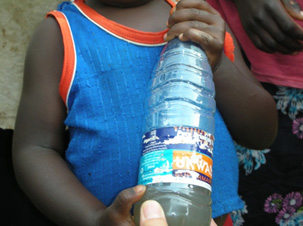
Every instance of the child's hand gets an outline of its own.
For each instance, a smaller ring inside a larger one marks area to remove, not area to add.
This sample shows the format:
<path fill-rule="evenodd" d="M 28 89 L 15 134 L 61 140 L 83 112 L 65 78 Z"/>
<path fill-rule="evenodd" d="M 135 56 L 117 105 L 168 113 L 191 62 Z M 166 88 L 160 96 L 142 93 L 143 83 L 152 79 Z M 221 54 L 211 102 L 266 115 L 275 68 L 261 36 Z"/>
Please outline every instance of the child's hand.
<path fill-rule="evenodd" d="M 141 199 L 146 189 L 144 185 L 138 185 L 138 186 L 131 188 L 126 189 L 119 193 L 112 205 L 108 207 L 103 211 L 99 214 L 99 216 L 97 220 L 97 226 L 104 226 L 102 225 L 111 226 L 134 226 L 135 224 L 133 220 L 133 217 L 130 212 L 134 204 Z"/>
<path fill-rule="evenodd" d="M 176 6 L 176 7 L 171 15 L 168 20 L 168 27 L 170 28 L 164 38 L 167 42 L 175 37 L 179 37 L 180 40 L 185 41 L 190 40 L 197 43 L 201 45 L 208 57 L 209 62 L 212 68 L 214 68 L 220 60 L 223 48 L 224 43 L 225 27 L 225 23 L 218 12 L 211 7 L 208 3 L 202 0 L 181 0 Z"/>

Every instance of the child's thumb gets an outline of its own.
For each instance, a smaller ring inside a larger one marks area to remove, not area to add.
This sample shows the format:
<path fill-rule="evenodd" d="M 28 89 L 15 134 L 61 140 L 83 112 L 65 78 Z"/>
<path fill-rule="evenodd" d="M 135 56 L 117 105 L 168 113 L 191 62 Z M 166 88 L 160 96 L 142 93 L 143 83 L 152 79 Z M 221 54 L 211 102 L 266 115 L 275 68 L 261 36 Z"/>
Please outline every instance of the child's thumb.
<path fill-rule="evenodd" d="M 147 188 L 143 185 L 137 185 L 137 186 L 130 188 L 126 189 L 119 193 L 115 200 L 111 206 L 111 209 L 115 211 L 117 213 L 121 215 L 128 215 L 133 205 L 134 204 L 141 199 L 142 195 L 143 196 L 146 189 Z"/>

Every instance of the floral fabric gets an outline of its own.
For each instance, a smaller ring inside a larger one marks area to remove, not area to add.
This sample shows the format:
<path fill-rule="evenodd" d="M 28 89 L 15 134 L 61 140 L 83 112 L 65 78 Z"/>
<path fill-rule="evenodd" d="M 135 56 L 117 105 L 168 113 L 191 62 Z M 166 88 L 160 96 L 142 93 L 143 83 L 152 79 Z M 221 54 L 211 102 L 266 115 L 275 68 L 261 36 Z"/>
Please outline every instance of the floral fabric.
<path fill-rule="evenodd" d="M 275 141 L 270 148 L 261 151 L 257 150 L 248 149 L 237 144 L 236 146 L 240 169 L 239 192 L 246 206 L 242 210 L 234 211 L 231 216 L 235 226 L 245 225 L 262 226 L 273 226 L 277 225 L 284 226 L 303 226 L 303 90 L 294 88 L 276 86 L 265 83 L 263 85 L 273 96 L 276 101 L 277 107 L 279 114 L 279 129 L 277 137 Z"/>

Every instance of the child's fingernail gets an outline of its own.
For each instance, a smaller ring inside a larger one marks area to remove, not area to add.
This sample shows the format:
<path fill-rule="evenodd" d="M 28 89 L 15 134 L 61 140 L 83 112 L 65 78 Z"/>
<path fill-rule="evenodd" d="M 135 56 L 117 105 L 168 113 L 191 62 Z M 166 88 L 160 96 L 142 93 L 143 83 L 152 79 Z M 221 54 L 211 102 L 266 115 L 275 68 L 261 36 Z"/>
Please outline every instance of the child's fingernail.
<path fill-rule="evenodd" d="M 134 187 L 135 192 L 137 193 L 141 193 L 145 188 L 145 186 L 143 185 L 136 185 L 138 186 Z"/>
<path fill-rule="evenodd" d="M 176 11 L 176 6 L 174 6 L 170 11 L 170 15 Z"/>
<path fill-rule="evenodd" d="M 164 41 L 165 40 L 167 39 L 167 35 L 166 33 L 163 37 Z"/>
<path fill-rule="evenodd" d="M 177 37 L 181 40 L 183 39 L 183 33 L 182 33 Z"/>
<path fill-rule="evenodd" d="M 303 16 L 303 11 L 300 11 L 300 15 Z"/>
<path fill-rule="evenodd" d="M 164 213 L 162 209 L 162 208 L 159 203 L 153 200 L 149 200 L 145 202 L 144 202 L 142 206 L 143 214 L 146 219 L 163 218 L 165 217 Z"/>

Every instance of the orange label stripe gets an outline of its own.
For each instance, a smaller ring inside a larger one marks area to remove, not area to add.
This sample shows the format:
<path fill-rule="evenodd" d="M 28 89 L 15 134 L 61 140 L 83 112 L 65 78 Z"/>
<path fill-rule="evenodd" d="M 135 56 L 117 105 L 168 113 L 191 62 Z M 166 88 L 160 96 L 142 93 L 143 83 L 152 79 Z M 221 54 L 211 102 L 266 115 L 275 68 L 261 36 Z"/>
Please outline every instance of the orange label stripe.
<path fill-rule="evenodd" d="M 175 150 L 173 153 L 173 170 L 189 170 L 193 171 L 198 172 L 212 179 L 212 166 L 213 160 L 209 157 L 200 153 L 193 152 L 189 151 L 181 151 Z"/>

